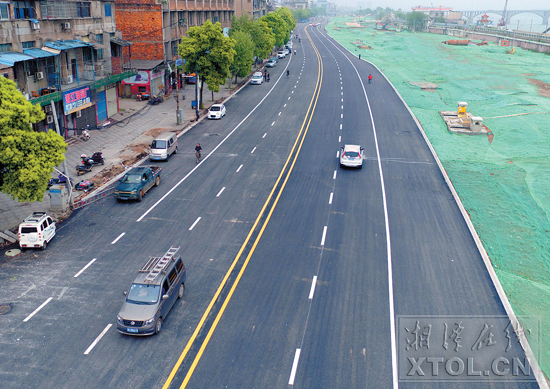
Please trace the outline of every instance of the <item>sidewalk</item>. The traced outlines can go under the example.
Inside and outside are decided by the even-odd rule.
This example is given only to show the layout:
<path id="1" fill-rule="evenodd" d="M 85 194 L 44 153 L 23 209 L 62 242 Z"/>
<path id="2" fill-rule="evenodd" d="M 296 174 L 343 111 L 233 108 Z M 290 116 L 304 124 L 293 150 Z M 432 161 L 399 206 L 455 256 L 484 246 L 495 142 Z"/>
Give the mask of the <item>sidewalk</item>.
<path id="1" fill-rule="evenodd" d="M 195 99 L 195 84 L 187 84 L 185 90 L 180 90 L 180 109 L 183 109 L 184 116 L 182 124 L 177 125 L 175 91 L 161 104 L 154 106 L 148 105 L 147 101 L 136 101 L 132 99 L 119 98 L 119 113 L 108 119 L 116 123 L 100 130 L 90 131 L 91 139 L 85 142 L 78 137 L 67 138 L 66 163 L 69 174 L 74 183 L 84 180 L 89 180 L 103 171 L 117 167 L 122 171 L 122 162 L 134 159 L 136 151 L 145 152 L 146 147 L 157 134 L 167 131 L 175 131 L 184 130 L 196 116 L 194 111 L 191 107 L 191 101 Z M 42 202 L 22 203 L 12 199 L 4 193 L 0 193 L 0 231 L 11 230 L 15 228 L 28 216 L 34 212 L 43 211 L 48 212 L 50 205 L 47 191 Z M 77 177 L 75 173 L 75 166 L 81 162 L 81 154 L 91 155 L 97 151 L 101 151 L 105 160 L 105 166 L 98 165 L 94 166 L 93 171 Z M 230 97 L 232 91 L 221 85 L 219 93 L 214 93 L 214 100 Z M 203 97 L 205 110 L 213 104 L 212 94 L 205 86 Z M 134 150 L 128 150 L 127 146 L 135 143 L 146 146 L 133 147 Z M 232 83 L 231 86 L 237 90 L 236 85 Z M 57 171 L 51 175 L 57 177 Z M 4 241 L 0 237 L 0 245 Z M 57 168 L 63 172 L 62 167 Z M 132 114 L 136 114 L 129 119 Z"/>

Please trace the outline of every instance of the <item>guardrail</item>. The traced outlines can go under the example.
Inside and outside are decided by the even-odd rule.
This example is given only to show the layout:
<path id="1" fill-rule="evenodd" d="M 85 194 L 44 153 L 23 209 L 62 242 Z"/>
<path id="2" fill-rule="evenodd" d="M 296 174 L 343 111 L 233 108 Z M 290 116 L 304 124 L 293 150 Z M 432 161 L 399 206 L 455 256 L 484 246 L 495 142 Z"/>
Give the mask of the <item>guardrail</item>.
<path id="1" fill-rule="evenodd" d="M 100 192 L 90 197 L 88 197 L 79 201 L 74 203 L 72 207 L 73 210 L 75 210 L 83 207 L 97 201 L 110 195 L 114 193 L 114 188 L 110 188 L 102 192 Z"/>

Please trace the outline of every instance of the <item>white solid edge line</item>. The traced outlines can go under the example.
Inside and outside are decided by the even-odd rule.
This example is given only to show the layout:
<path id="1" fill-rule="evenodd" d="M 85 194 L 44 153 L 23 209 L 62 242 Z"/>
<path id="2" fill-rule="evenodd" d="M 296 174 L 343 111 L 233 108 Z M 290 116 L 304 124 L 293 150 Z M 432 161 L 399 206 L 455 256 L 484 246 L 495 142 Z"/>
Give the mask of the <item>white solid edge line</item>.
<path id="1" fill-rule="evenodd" d="M 37 313 L 54 298 L 50 297 L 34 311 L 28 316 L 23 320 L 23 322 L 27 322 L 29 320 Z"/>
<path id="2" fill-rule="evenodd" d="M 333 200 L 333 192 L 331 192 L 329 199 L 329 205 L 331 205 Z"/>
<path id="3" fill-rule="evenodd" d="M 376 129 L 369 100 L 366 91 L 363 81 L 357 69 L 347 55 L 329 40 L 337 50 L 338 50 L 344 55 L 356 72 L 362 87 L 368 108 L 371 121 L 373 128 L 373 133 L 379 172 L 381 183 L 382 196 L 384 213 L 386 235 L 387 253 L 388 281 L 389 302 L 390 320 L 391 353 L 392 355 L 392 374 L 393 388 L 398 389 L 397 353 L 396 344 L 395 315 L 394 307 L 393 286 L 392 260 L 391 249 L 391 242 L 389 224 L 389 219 L 387 207 L 387 201 L 386 197 L 384 179 L 377 136 Z"/>
<path id="4" fill-rule="evenodd" d="M 106 327 L 94 341 L 88 348 L 84 353 L 84 355 L 88 355 L 92 350 L 95 346 L 101 339 L 110 328 L 112 325 L 113 324 L 108 324 Z"/>
<path id="5" fill-rule="evenodd" d="M 327 230 L 327 226 L 324 226 L 322 237 L 321 244 L 321 246 L 324 246 L 326 237 Z"/>
<path id="6" fill-rule="evenodd" d="M 271 93 L 283 76 L 283 72 L 281 74 L 270 90 L 267 93 L 258 103 L 237 125 L 210 153 L 206 156 L 187 174 L 177 183 L 163 196 L 154 204 L 141 216 L 135 222 L 139 222 L 157 206 L 191 175 L 197 169 L 224 143 L 255 111 Z M 290 60 L 285 68 L 289 66 Z"/>
<path id="7" fill-rule="evenodd" d="M 254 147 L 252 151 L 251 150 L 251 154 L 255 152 L 253 151 L 255 151 L 257 147 Z"/>
<path id="8" fill-rule="evenodd" d="M 317 280 L 317 276 L 314 276 L 312 282 L 309 295 L 309 299 L 312 300 L 313 298 L 316 285 Z"/>
<path id="9" fill-rule="evenodd" d="M 237 172 L 239 172 L 243 166 L 243 165 L 242 163 L 236 171 Z"/>
<path id="10" fill-rule="evenodd" d="M 298 364 L 301 351 L 301 349 L 296 349 L 296 350 L 293 363 L 290 376 L 288 385 L 293 385 L 294 383 L 296 372 Z"/>
<path id="11" fill-rule="evenodd" d="M 337 171 L 335 170 L 333 175 L 333 179 L 336 179 L 337 173 Z"/>
<path id="12" fill-rule="evenodd" d="M 219 197 L 221 194 L 225 189 L 225 187 L 222 187 L 222 188 L 218 193 L 216 196 L 217 197 Z"/>
<path id="13" fill-rule="evenodd" d="M 120 234 L 115 240 L 110 243 L 113 244 L 114 244 L 125 235 L 125 232 L 124 232 Z"/>
<path id="14" fill-rule="evenodd" d="M 190 226 L 189 231 L 191 231 L 201 219 L 201 217 L 198 217 L 192 225 Z"/>
<path id="15" fill-rule="evenodd" d="M 91 265 L 97 260 L 97 258 L 93 258 L 90 262 L 81 269 L 78 273 L 74 275 L 74 278 L 76 278 L 81 274 Z"/>

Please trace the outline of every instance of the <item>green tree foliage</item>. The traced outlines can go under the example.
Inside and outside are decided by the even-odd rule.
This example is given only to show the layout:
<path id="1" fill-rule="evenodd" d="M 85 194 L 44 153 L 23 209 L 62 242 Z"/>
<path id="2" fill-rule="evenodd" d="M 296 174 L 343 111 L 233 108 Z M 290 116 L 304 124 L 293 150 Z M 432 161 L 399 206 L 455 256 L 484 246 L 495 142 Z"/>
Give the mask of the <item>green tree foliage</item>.
<path id="1" fill-rule="evenodd" d="M 249 19 L 248 15 L 242 15 L 244 16 L 232 19 L 232 25 L 229 33 L 231 38 L 238 31 L 249 34 L 255 47 L 253 55 L 261 59 L 268 57 L 272 50 L 275 43 L 275 37 L 271 28 L 269 28 L 266 22 L 261 20 L 253 20 Z"/>
<path id="2" fill-rule="evenodd" d="M 446 23 L 446 19 L 444 17 L 438 16 L 440 17 L 437 17 L 433 20 L 437 23 Z"/>
<path id="3" fill-rule="evenodd" d="M 406 15 L 407 25 L 415 30 L 420 28 L 421 29 L 425 18 L 425 14 L 422 12 L 411 12 Z"/>
<path id="4" fill-rule="evenodd" d="M 235 48 L 236 54 L 233 63 L 230 68 L 231 74 L 235 76 L 235 82 L 237 82 L 237 77 L 246 77 L 251 71 L 252 66 L 254 62 L 254 54 L 255 46 L 250 35 L 248 33 L 241 31 L 237 31 L 231 34 L 231 36 L 235 41 Z"/>
<path id="5" fill-rule="evenodd" d="M 38 105 L 34 106 L 17 90 L 14 82 L 6 78 L 0 77 L 0 191 L 7 194 L 21 202 L 28 201 L 41 201 L 47 189 L 47 184 L 55 167 L 63 163 L 66 144 L 63 138 L 53 131 L 45 132 L 34 132 L 30 124 L 43 120 L 45 115 Z"/>
<path id="6" fill-rule="evenodd" d="M 296 22 L 293 16 L 291 11 L 287 8 L 285 7 L 281 7 L 276 10 L 276 11 L 284 20 L 286 23 L 287 31 L 287 38 L 290 34 L 290 31 L 294 30 L 296 26 Z"/>
<path id="7" fill-rule="evenodd" d="M 203 87 L 205 82 L 211 92 L 219 92 L 221 85 L 225 84 L 226 79 L 230 76 L 230 67 L 233 62 L 236 53 L 234 48 L 235 44 L 234 39 L 224 36 L 220 23 L 218 21 L 213 25 L 210 20 L 206 20 L 202 26 L 196 26 L 189 29 L 187 37 L 182 37 L 182 41 L 178 48 L 179 55 L 186 60 L 185 69 L 186 72 L 195 72 L 195 65 L 197 68 L 197 72 L 201 80 L 200 95 L 200 102 L 202 102 Z"/>
<path id="8" fill-rule="evenodd" d="M 287 25 L 284 18 L 277 12 L 271 12 L 266 15 L 262 16 L 259 20 L 265 22 L 268 28 L 272 30 L 275 38 L 275 46 L 279 47 L 284 45 L 288 41 L 290 29 L 287 29 Z"/>

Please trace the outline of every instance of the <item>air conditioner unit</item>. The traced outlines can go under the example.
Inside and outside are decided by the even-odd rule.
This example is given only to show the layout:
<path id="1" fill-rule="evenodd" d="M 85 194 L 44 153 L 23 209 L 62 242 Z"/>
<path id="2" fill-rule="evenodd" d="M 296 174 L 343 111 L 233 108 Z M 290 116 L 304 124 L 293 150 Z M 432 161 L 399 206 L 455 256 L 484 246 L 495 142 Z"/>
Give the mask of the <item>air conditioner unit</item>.
<path id="1" fill-rule="evenodd" d="M 44 77 L 44 73 L 42 72 L 38 72 L 35 74 L 35 78 L 38 80 L 42 80 Z"/>
<path id="2" fill-rule="evenodd" d="M 45 107 L 44 105 L 44 110 L 46 113 L 50 113 L 52 112 L 52 108 L 51 105 L 46 105 Z"/>
<path id="3" fill-rule="evenodd" d="M 48 115 L 47 114 L 46 119 L 47 124 L 49 124 L 53 123 L 54 120 L 53 115 Z"/>
<path id="4" fill-rule="evenodd" d="M 67 78 L 67 84 L 72 84 L 74 81 L 73 75 L 68 75 Z"/>
<path id="5" fill-rule="evenodd" d="M 64 23 L 63 24 L 63 29 L 66 30 L 70 29 L 71 27 L 70 23 L 68 22 Z"/>
<path id="6" fill-rule="evenodd" d="M 82 111 L 77 111 L 76 114 L 76 118 L 80 118 L 82 115 Z"/>
<path id="7" fill-rule="evenodd" d="M 40 23 L 38 22 L 32 22 L 31 20 L 31 30 L 39 30 L 40 28 Z"/>

